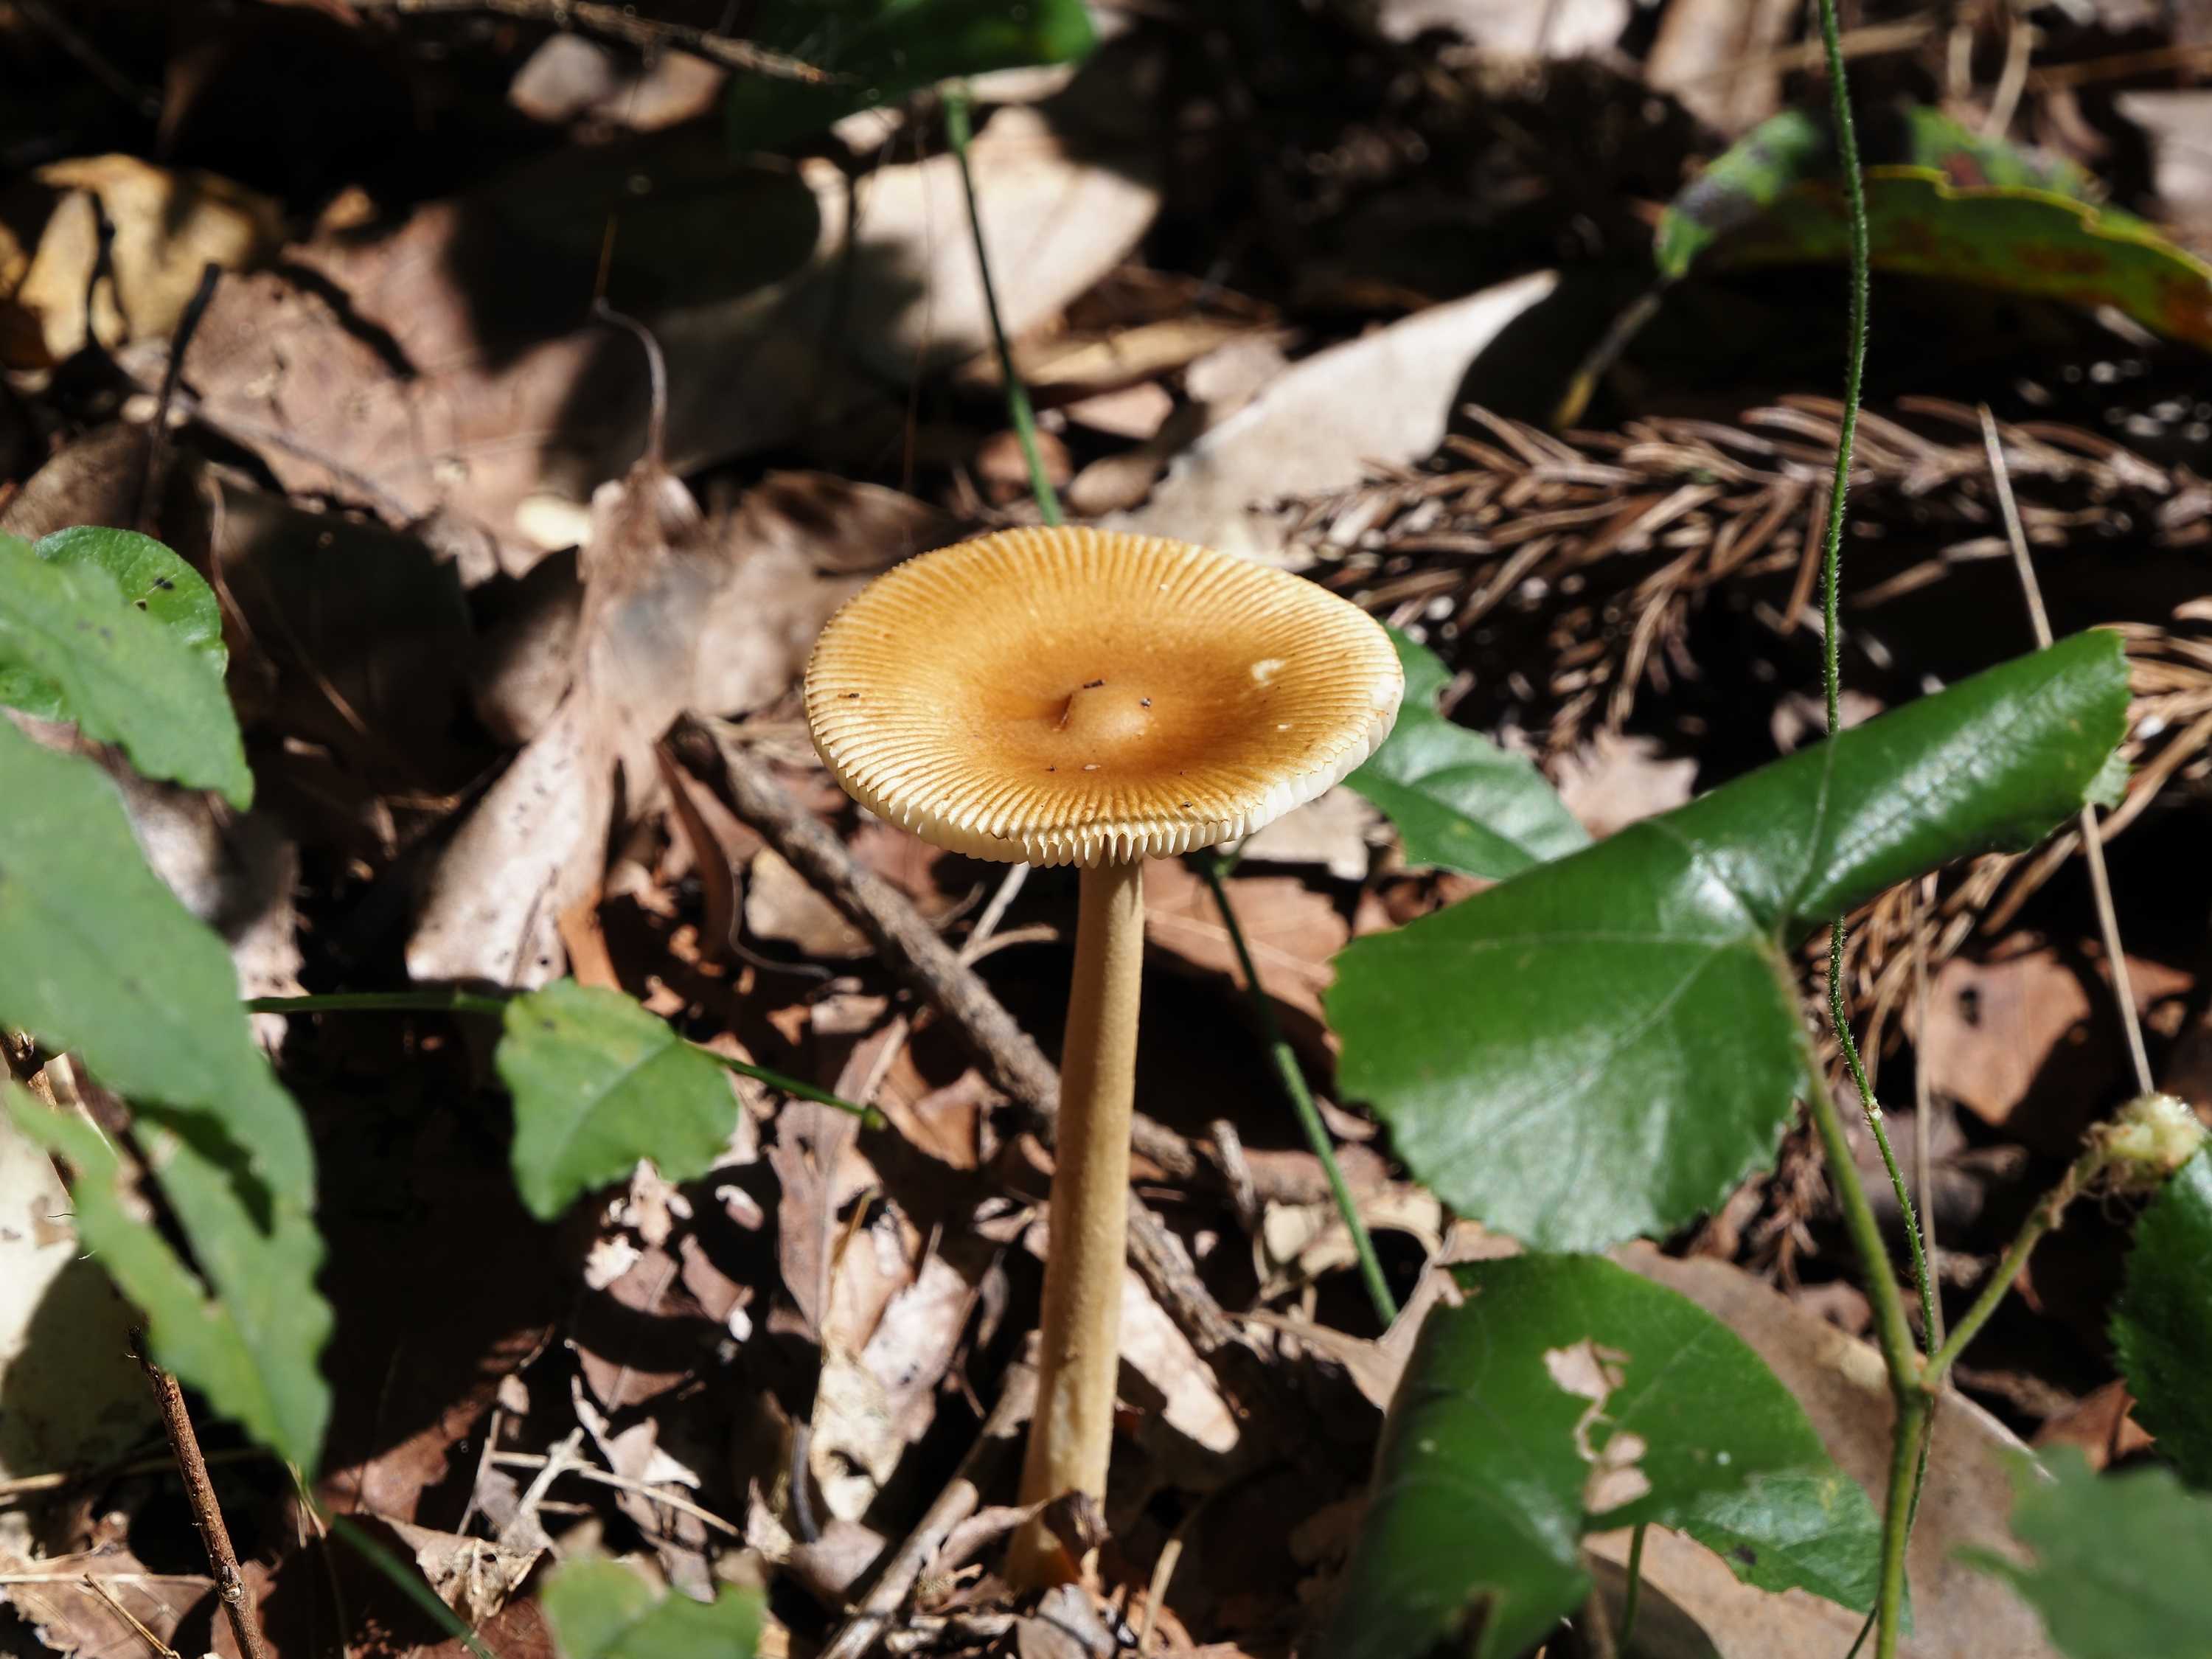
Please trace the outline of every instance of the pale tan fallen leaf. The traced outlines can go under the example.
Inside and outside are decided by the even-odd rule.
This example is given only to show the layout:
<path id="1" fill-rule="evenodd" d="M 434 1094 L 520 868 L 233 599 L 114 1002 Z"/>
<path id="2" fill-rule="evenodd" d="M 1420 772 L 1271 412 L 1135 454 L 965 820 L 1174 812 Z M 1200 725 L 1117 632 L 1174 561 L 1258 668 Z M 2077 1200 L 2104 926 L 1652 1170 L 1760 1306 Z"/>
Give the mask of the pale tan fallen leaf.
<path id="1" fill-rule="evenodd" d="M 1270 823 L 1241 844 L 1241 860 L 1247 863 L 1320 866 L 1339 881 L 1357 882 L 1367 876 L 1373 849 L 1388 842 L 1390 835 L 1380 813 L 1355 791 L 1338 787 Z"/>
<path id="2" fill-rule="evenodd" d="M 543 1548 L 520 1548 L 495 1540 L 455 1534 L 390 1518 L 378 1517 L 408 1546 L 420 1571 L 439 1597 L 473 1629 L 492 1618 L 521 1585 L 544 1553 Z"/>
<path id="3" fill-rule="evenodd" d="M 174 328 L 209 264 L 230 270 L 252 268 L 273 255 L 284 233 L 277 204 L 217 175 L 195 171 L 170 172 L 127 155 L 107 155 L 54 162 L 36 169 L 0 216 L 0 359 L 18 368 L 46 367 L 67 358 L 94 340 L 112 351 L 128 342 L 166 336 Z M 34 223 L 36 240 L 27 248 L 21 240 Z"/>
<path id="4" fill-rule="evenodd" d="M 872 943 L 773 848 L 764 848 L 754 855 L 745 876 L 743 910 L 746 929 L 757 938 L 790 945 L 809 958 L 854 960 L 872 955 Z"/>
<path id="5" fill-rule="evenodd" d="M 1552 292 L 1557 275 L 1542 270 L 1430 309 L 1300 362 L 1182 455 L 1143 509 L 1115 520 L 1116 527 L 1192 540 L 1243 556 L 1270 558 L 1281 555 L 1288 542 L 1288 519 L 1276 506 L 1288 496 L 1314 494 L 1356 483 L 1374 464 L 1404 464 L 1433 453 L 1446 432 L 1469 365 L 1513 322 Z"/>
<path id="6" fill-rule="evenodd" d="M 1693 756 L 1665 757 L 1656 739 L 1600 730 L 1589 742 L 1557 763 L 1555 784 L 1563 802 L 1594 838 L 1601 839 L 1639 819 L 1656 815 L 1686 803 L 1692 793 L 1698 763 Z"/>
<path id="7" fill-rule="evenodd" d="M 138 1316 L 112 1289 L 104 1271 L 82 1254 L 72 1224 L 70 1200 L 47 1154 L 0 1116 L 0 1389 L 8 1406 L 0 1414 L 0 1481 L 108 1463 L 143 1441 L 155 1425 L 143 1373 L 130 1358 L 130 1333 Z M 32 1516 L 27 1509 L 0 1510 L 0 1550 L 30 1547 Z"/>
<path id="8" fill-rule="evenodd" d="M 1349 939 L 1349 926 L 1328 897 L 1290 877 L 1239 875 L 1226 886 L 1269 998 L 1319 1023 L 1323 1018 L 1321 996 L 1332 979 L 1331 959 Z M 1152 860 L 1143 869 L 1147 940 L 1200 969 L 1242 979 L 1232 944 L 1206 882 L 1174 860 Z"/>
<path id="9" fill-rule="evenodd" d="M 1071 422 L 1097 432 L 1139 441 L 1154 438 L 1173 413 L 1175 405 L 1172 395 L 1156 381 L 1145 381 L 1117 390 L 1093 394 L 1059 406 L 1059 411 Z"/>

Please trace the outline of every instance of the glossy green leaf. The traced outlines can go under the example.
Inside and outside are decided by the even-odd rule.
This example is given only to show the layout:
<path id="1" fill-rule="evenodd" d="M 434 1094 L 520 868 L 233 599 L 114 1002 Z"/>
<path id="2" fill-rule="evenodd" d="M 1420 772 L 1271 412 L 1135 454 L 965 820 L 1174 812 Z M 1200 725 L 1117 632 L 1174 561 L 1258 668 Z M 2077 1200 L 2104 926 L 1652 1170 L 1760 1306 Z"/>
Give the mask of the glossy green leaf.
<path id="1" fill-rule="evenodd" d="M 1474 1655 L 1512 1656 L 1531 1645 L 1588 1593 L 1579 1542 L 1585 1532 L 1650 1522 L 1679 1528 L 1715 1547 L 1746 1582 L 1767 1589 L 1800 1588 L 1860 1607 L 1870 1600 L 1877 1572 L 1880 1522 L 1864 1492 L 1832 1462 L 1802 1409 L 1748 1346 L 1689 1299 L 1600 1257 L 1524 1255 L 1455 1269 L 1468 1301 L 1430 1314 L 1391 1408 L 1378 1455 L 1373 1498 L 1322 1653 L 1328 1659 L 1392 1659 L 1430 1651 L 1446 1638 L 1471 1638 Z"/>
<path id="2" fill-rule="evenodd" d="M 1933 168 L 1879 167 L 1868 170 L 1865 181 L 1872 263 L 1877 269 L 1934 276 L 2089 308 L 2111 306 L 2157 332 L 2200 346 L 2212 345 L 2212 266 L 2166 240 L 2144 221 L 2052 191 L 2023 186 L 1960 187 Z M 1713 247 L 1716 265 L 1748 265 L 1840 261 L 1847 255 L 1847 233 L 1839 185 L 1820 182 L 1787 192 L 1765 216 Z"/>
<path id="3" fill-rule="evenodd" d="M 2060 1447 L 2046 1455 L 2047 1474 L 2024 1456 L 2017 1471 L 2012 1524 L 2015 1537 L 2034 1554 L 2033 1565 L 2023 1566 L 1984 1549 L 1961 1553 L 1972 1565 L 2008 1580 L 2040 1613 L 2053 1646 L 2073 1659 L 2212 1659 L 2212 1590 L 2206 1583 L 2206 1564 L 2212 1561 L 2212 1498 L 2187 1492 L 2166 1468 L 2151 1467 L 2099 1476 L 2073 1447 Z"/>
<path id="4" fill-rule="evenodd" d="M 741 74 L 732 78 L 725 107 L 731 142 L 740 149 L 777 148 L 819 131 L 848 113 L 893 101 L 940 80 L 1002 69 L 1075 61 L 1088 53 L 1097 39 L 1082 0 L 763 0 L 749 15 L 751 40 L 834 74 L 838 79 L 827 84 Z"/>
<path id="5" fill-rule="evenodd" d="M 566 1563 L 550 1576 L 540 1595 L 540 1604 L 562 1659 L 751 1659 L 763 1624 L 763 1600 L 757 1591 L 723 1588 L 713 1603 L 700 1603 L 679 1593 L 661 1590 L 634 1569 L 617 1561 L 586 1559 Z"/>
<path id="6" fill-rule="evenodd" d="M 212 657 L 205 638 L 176 623 L 198 610 L 171 567 L 161 566 L 122 532 L 89 532 L 90 538 L 33 547 L 18 538 L 0 534 L 0 699 L 14 702 L 18 695 L 30 711 L 73 720 L 88 738 L 118 744 L 137 769 L 148 777 L 218 790 L 241 809 L 251 804 L 253 783 L 223 683 L 218 635 Z M 176 583 L 177 599 L 157 616 L 145 587 L 160 572 Z"/>
<path id="7" fill-rule="evenodd" d="M 1904 112 L 1903 154 L 1881 158 L 1897 164 L 1935 170 L 1954 185 L 1972 188 L 1990 186 L 2024 186 L 2087 200 L 2095 188 L 2094 177 L 2068 157 L 2019 145 L 2003 138 L 1986 136 L 1930 106 L 1913 105 Z"/>
<path id="8" fill-rule="evenodd" d="M 1712 1206 L 1774 1147 L 1805 1072 L 1798 1012 L 1784 951 L 1815 927 L 1899 882 L 1978 849 L 2027 847 L 2112 782 L 2106 763 L 2123 732 L 2128 689 L 2118 637 L 2081 635 L 1925 698 L 1396 931 L 1359 939 L 1340 954 L 1327 1008 L 1343 1043 L 1339 1074 L 1345 1094 L 1376 1106 L 1412 1172 L 1448 1203 L 1491 1226 L 1547 1249 L 1599 1249 L 1640 1234 L 1662 1235 Z"/>
<path id="9" fill-rule="evenodd" d="M 1723 234 L 1753 222 L 1789 189 L 1833 167 L 1833 148 L 1826 125 L 1805 110 L 1790 109 L 1772 116 L 1747 132 L 1680 191 L 1662 214 L 1655 239 L 1655 258 L 1662 276 L 1671 281 L 1685 275 L 1699 255 Z"/>
<path id="10" fill-rule="evenodd" d="M 619 993 L 562 981 L 508 1002 L 495 1064 L 514 1097 L 514 1128 L 512 1162 L 518 1188 L 532 1213 L 550 1220 L 583 1193 L 625 1176 L 639 1159 L 650 1158 L 669 1180 L 685 1180 L 710 1170 L 735 1126 L 738 1106 L 722 1068 L 713 1057 L 683 1040 L 664 1022 Z"/>
<path id="11" fill-rule="evenodd" d="M 139 1142 L 206 1283 L 203 1291 L 154 1230 L 114 1200 L 115 1158 L 77 1122 L 34 1108 L 15 1112 L 26 1133 L 69 1158 L 80 1171 L 76 1199 L 84 1239 L 126 1293 L 149 1313 L 155 1355 L 261 1441 L 304 1468 L 313 1468 L 329 1406 L 316 1363 L 331 1321 L 313 1283 L 322 1252 L 313 1226 L 313 1152 L 296 1106 L 268 1069 L 237 1003 L 235 972 L 222 940 L 191 915 L 146 866 L 112 783 L 87 760 L 45 750 L 0 720 L 0 1025 L 28 1030 L 49 1048 L 78 1054 L 100 1081 L 131 1102 Z"/>
<path id="12" fill-rule="evenodd" d="M 1389 817 L 1400 832 L 1407 863 L 1498 879 L 1587 846 L 1589 836 L 1528 759 L 1505 751 L 1480 734 L 1452 722 L 1437 712 L 1437 701 L 1450 676 L 1436 655 L 1395 629 L 1391 634 L 1407 678 L 1404 699 L 1395 726 L 1383 744 L 1346 782 Z"/>
<path id="13" fill-rule="evenodd" d="M 32 549 L 42 560 L 65 566 L 88 566 L 103 570 L 114 580 L 124 602 L 146 612 L 203 658 L 219 682 L 228 665 L 218 604 L 205 580 L 178 555 L 149 537 L 129 531 L 88 526 L 62 530 L 41 539 Z M 0 664 L 0 702 L 49 720 L 70 718 L 59 688 L 19 665 Z"/>
<path id="14" fill-rule="evenodd" d="M 2201 1150 L 2168 1180 L 2139 1218 L 2112 1329 L 2124 1376 L 2137 1402 L 2135 1415 L 2157 1437 L 2158 1448 L 2197 1486 L 2212 1486 L 2212 1150 Z"/>

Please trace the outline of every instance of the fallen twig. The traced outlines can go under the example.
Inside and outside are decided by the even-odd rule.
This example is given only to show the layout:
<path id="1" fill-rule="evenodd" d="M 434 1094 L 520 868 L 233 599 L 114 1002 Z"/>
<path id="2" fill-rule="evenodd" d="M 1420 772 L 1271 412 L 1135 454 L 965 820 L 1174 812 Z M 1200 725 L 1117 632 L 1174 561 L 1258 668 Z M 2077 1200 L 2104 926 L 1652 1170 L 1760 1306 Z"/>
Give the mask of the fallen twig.
<path id="1" fill-rule="evenodd" d="M 726 67 L 772 77 L 817 84 L 826 84 L 838 78 L 814 65 L 750 42 L 695 27 L 639 16 L 632 8 L 583 0 L 385 0 L 371 8 L 414 15 L 479 11 L 578 30 L 619 40 L 639 48 L 675 48 Z"/>
<path id="2" fill-rule="evenodd" d="M 874 1586 L 822 1652 L 820 1659 L 863 1659 L 885 1632 L 890 1620 L 900 1611 L 920 1577 L 955 1529 L 978 1510 L 983 1492 L 1017 1452 L 1020 1432 L 1034 1410 L 1037 1374 L 1030 1364 L 1019 1360 L 1007 1369 L 999 1398 L 954 1475 L 887 1563 Z"/>
<path id="3" fill-rule="evenodd" d="M 146 1357 L 143 1335 L 133 1343 L 147 1376 L 184 1485 L 185 1495 L 210 1565 L 221 1601 L 244 1659 L 268 1659 L 269 1651 L 259 1630 L 253 1599 L 245 1582 L 179 1386 L 176 1379 Z"/>
<path id="4" fill-rule="evenodd" d="M 724 730 L 714 738 L 732 809 L 871 941 L 884 964 L 945 1018 L 994 1085 L 1022 1107 L 1040 1137 L 1050 1144 L 1059 1103 L 1058 1075 L 1041 1050 L 985 984 L 893 885 L 859 864 L 842 841 L 796 803 L 763 764 Z M 1204 1284 L 1180 1240 L 1133 1193 L 1128 1211 L 1128 1258 L 1152 1294 L 1230 1394 L 1249 1413 L 1292 1419 L 1279 1425 L 1289 1445 L 1307 1444 L 1307 1414 Z M 1171 1179 L 1192 1180 L 1206 1168 L 1185 1139 L 1139 1115 L 1133 1130 L 1134 1150 L 1161 1166 Z"/>

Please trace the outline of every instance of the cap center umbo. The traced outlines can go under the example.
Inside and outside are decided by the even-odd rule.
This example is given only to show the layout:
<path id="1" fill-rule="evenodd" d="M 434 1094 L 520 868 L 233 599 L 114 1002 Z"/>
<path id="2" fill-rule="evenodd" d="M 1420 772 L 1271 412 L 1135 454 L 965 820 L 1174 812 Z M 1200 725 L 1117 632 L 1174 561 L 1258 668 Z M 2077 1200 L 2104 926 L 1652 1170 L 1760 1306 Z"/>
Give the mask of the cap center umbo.
<path id="1" fill-rule="evenodd" d="M 1071 742 L 1085 748 L 1118 749 L 1142 741 L 1152 733 L 1156 723 L 1152 699 L 1137 681 L 1126 678 L 1117 680 L 1091 679 L 1068 693 L 1060 711 L 1054 728 Z"/>

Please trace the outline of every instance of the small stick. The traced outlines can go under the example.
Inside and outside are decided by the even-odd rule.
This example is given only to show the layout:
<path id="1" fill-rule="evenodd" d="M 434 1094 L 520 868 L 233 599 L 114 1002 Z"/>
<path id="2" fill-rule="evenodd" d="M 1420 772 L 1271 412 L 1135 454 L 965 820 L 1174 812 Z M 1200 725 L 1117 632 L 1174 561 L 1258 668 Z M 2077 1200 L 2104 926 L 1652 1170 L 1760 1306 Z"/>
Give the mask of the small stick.
<path id="1" fill-rule="evenodd" d="M 2151 1094 L 2155 1087 L 2120 936 L 2094 805 L 2083 807 L 2079 821 L 2081 837 L 2114 993 L 2140 1094 Z M 1978 407 L 1991 475 L 2038 646 L 2047 649 L 2053 637 L 2011 485 L 1997 426 L 1987 404 Z"/>
<path id="2" fill-rule="evenodd" d="M 720 728 L 713 728 L 732 810 L 872 942 L 883 963 L 946 1020 L 994 1084 L 1022 1107 L 1039 1136 L 1050 1142 L 1059 1109 L 1059 1077 L 1042 1051 L 972 969 L 964 965 L 902 892 L 859 864 L 842 841 L 793 799 L 761 761 Z M 1186 1249 L 1152 1209 L 1132 1196 L 1127 1218 L 1127 1256 L 1163 1310 L 1213 1371 L 1225 1390 L 1249 1413 L 1271 1413 L 1281 1431 L 1310 1442 L 1312 1419 L 1200 1279 Z M 1140 1114 L 1133 1119 L 1133 1148 L 1176 1181 L 1198 1178 L 1206 1168 L 1183 1138 Z"/>
<path id="3" fill-rule="evenodd" d="M 957 1470 L 886 1565 L 873 1587 L 821 1653 L 820 1659 L 864 1659 L 903 1606 L 915 1584 L 952 1531 L 977 1510 L 983 1493 L 1012 1457 L 1019 1432 L 1034 1410 L 1037 1373 L 1028 1362 L 1018 1361 L 1007 1369 L 999 1397 Z"/>
<path id="4" fill-rule="evenodd" d="M 118 1617 L 121 1619 L 160 1659 L 180 1659 L 180 1656 L 133 1613 L 94 1575 L 88 1573 L 82 1576 L 82 1583 L 101 1599 Z"/>
<path id="5" fill-rule="evenodd" d="M 599 34 L 641 48 L 671 47 L 725 66 L 771 77 L 817 84 L 828 84 L 841 78 L 794 58 L 745 41 L 690 26 L 638 16 L 631 8 L 584 0 L 386 0 L 373 8 L 410 15 L 480 11 Z"/>
<path id="6" fill-rule="evenodd" d="M 186 1498 L 203 1541 L 223 1607 L 244 1659 L 269 1659 L 269 1650 L 259 1632 L 253 1600 L 242 1576 L 180 1389 L 176 1379 L 147 1357 L 142 1333 L 132 1344 L 149 1380 L 184 1484 Z"/>
<path id="7" fill-rule="evenodd" d="M 1940 1259 L 1935 1210 L 1935 1181 L 1932 1155 L 1932 1083 L 1929 1052 L 1929 988 L 1923 923 L 1934 918 L 1932 876 L 1921 882 L 1913 912 L 1911 974 L 1916 1007 L 1914 1083 L 1915 1102 L 1915 1174 L 1923 1249 L 1930 1285 L 1941 1287 Z M 1940 1290 L 1928 1305 L 1933 1325 L 1923 1335 L 1924 1346 L 1932 1352 L 1943 1343 L 1943 1316 Z"/>
<path id="8" fill-rule="evenodd" d="M 214 260 L 204 264 L 196 288 L 171 335 L 169 351 L 144 458 L 135 522 L 144 534 L 158 533 L 155 521 L 156 496 L 168 441 L 169 415 L 180 385 L 184 362 L 189 345 L 213 297 L 223 270 Z"/>

